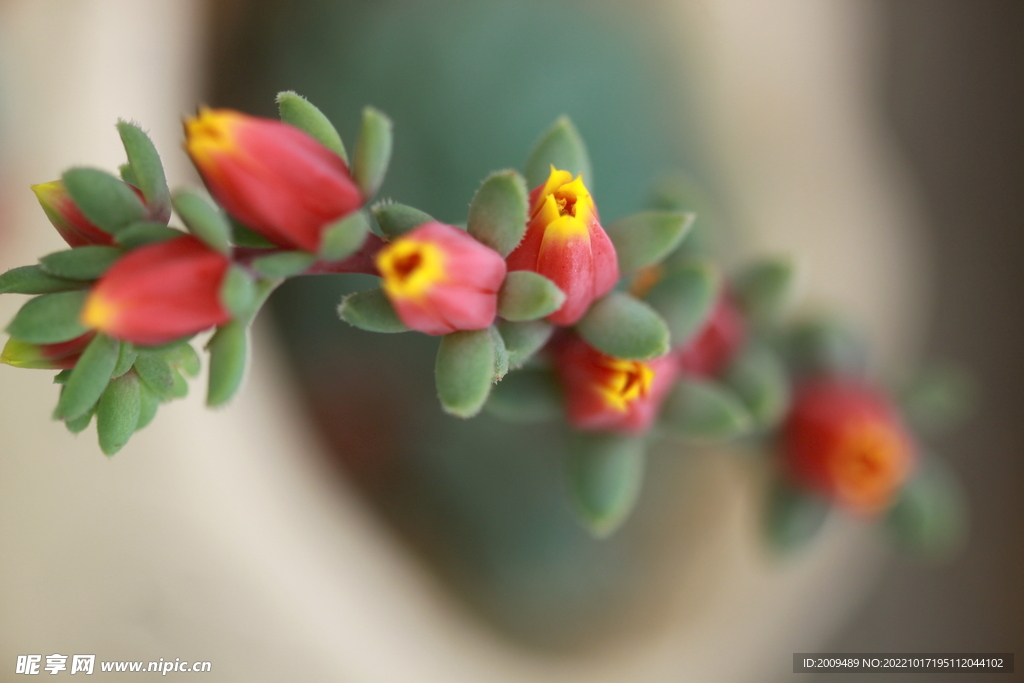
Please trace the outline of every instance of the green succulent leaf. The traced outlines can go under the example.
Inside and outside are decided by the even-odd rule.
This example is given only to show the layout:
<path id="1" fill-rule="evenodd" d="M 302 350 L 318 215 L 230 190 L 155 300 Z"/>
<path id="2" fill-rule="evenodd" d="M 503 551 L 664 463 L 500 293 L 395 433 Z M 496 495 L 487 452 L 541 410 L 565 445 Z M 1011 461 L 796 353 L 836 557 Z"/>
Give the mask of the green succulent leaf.
<path id="1" fill-rule="evenodd" d="M 540 274 L 530 271 L 513 271 L 508 274 L 498 294 L 498 314 L 507 321 L 517 322 L 537 320 L 557 311 L 565 301 L 565 295 L 555 283 Z"/>
<path id="2" fill-rule="evenodd" d="M 133 373 L 128 373 L 110 382 L 100 398 L 96 411 L 98 437 L 101 450 L 108 456 L 114 455 L 125 445 L 136 430 L 141 412 L 140 384 L 137 376 Z"/>
<path id="3" fill-rule="evenodd" d="M 126 163 L 119 166 L 119 177 L 125 182 L 138 188 L 138 181 L 135 177 L 134 172 L 131 167 L 131 165 Z"/>
<path id="4" fill-rule="evenodd" d="M 576 330 L 591 346 L 610 356 L 632 360 L 649 360 L 665 354 L 669 349 L 669 332 L 665 322 L 649 305 L 621 292 L 613 292 L 594 303 L 577 325 Z"/>
<path id="5" fill-rule="evenodd" d="M 48 344 L 68 341 L 84 334 L 89 330 L 80 322 L 80 315 L 86 299 L 88 295 L 88 291 L 72 291 L 40 295 L 26 302 L 20 309 L 6 329 L 11 336 L 32 344 Z"/>
<path id="6" fill-rule="evenodd" d="M 106 172 L 91 168 L 74 168 L 65 172 L 62 177 L 63 183 L 72 200 L 87 219 L 106 232 L 115 235 L 123 229 L 132 224 L 146 219 L 148 214 L 147 208 L 130 187 L 121 180 Z"/>
<path id="7" fill-rule="evenodd" d="M 117 364 L 120 352 L 120 342 L 98 333 L 85 349 L 68 378 L 62 392 L 53 418 L 67 421 L 79 418 L 94 407 L 109 383 Z"/>
<path id="8" fill-rule="evenodd" d="M 133 366 L 138 355 L 138 353 L 133 344 L 129 342 L 121 342 L 118 359 L 114 369 L 111 375 L 115 379 L 121 376 L 130 370 Z"/>
<path id="9" fill-rule="evenodd" d="M 79 417 L 74 419 L 65 421 L 65 425 L 69 432 L 76 435 L 84 431 L 90 424 L 95 414 L 95 407 Z"/>
<path id="10" fill-rule="evenodd" d="M 189 377 L 194 378 L 198 376 L 201 370 L 201 360 L 198 354 L 193 347 L 189 343 L 185 342 L 174 346 L 172 348 L 162 352 L 165 361 L 173 368 L 179 370 Z"/>
<path id="11" fill-rule="evenodd" d="M 574 125 L 566 115 L 558 118 L 550 128 L 541 135 L 528 156 L 525 168 L 525 178 L 530 189 L 542 184 L 548 179 L 551 167 L 569 172 L 575 176 L 582 175 L 584 183 L 591 191 L 593 181 L 590 160 L 585 143 Z"/>
<path id="12" fill-rule="evenodd" d="M 954 429 L 966 421 L 972 412 L 978 391 L 974 378 L 963 368 L 950 364 L 933 364 L 920 370 L 905 389 L 900 392 L 900 405 L 902 413 L 915 432 L 937 437 Z"/>
<path id="13" fill-rule="evenodd" d="M 372 290 L 346 295 L 338 306 L 338 314 L 341 319 L 353 326 L 370 332 L 391 333 L 406 332 L 410 330 L 402 323 L 386 295 L 382 289 L 378 288 Z"/>
<path id="14" fill-rule="evenodd" d="M 344 145 L 340 136 L 329 120 L 318 108 L 303 97 L 292 91 L 279 92 L 276 98 L 281 120 L 304 131 L 327 148 L 339 155 L 347 165 L 348 159 Z"/>
<path id="15" fill-rule="evenodd" d="M 328 227 L 323 233 L 319 256 L 322 260 L 331 261 L 337 261 L 347 258 L 357 251 L 364 243 L 371 227 L 367 216 L 363 211 L 358 211 L 343 218 Z"/>
<path id="16" fill-rule="evenodd" d="M 798 375 L 835 374 L 859 376 L 863 374 L 866 366 L 866 350 L 863 341 L 844 323 L 831 317 L 824 316 L 811 318 L 795 323 L 783 335 L 781 348 L 792 372 Z"/>
<path id="17" fill-rule="evenodd" d="M 962 545 L 966 538 L 968 522 L 966 498 L 956 477 L 942 462 L 932 457 L 927 457 L 920 464 L 914 476 L 906 483 L 897 500 L 885 519 L 887 527 L 900 545 L 916 553 L 938 559 L 948 557 Z"/>
<path id="18" fill-rule="evenodd" d="M 227 217 L 231 227 L 231 242 L 237 246 L 258 249 L 278 249 L 276 245 L 260 234 L 229 216 Z"/>
<path id="19" fill-rule="evenodd" d="M 383 235 L 390 240 L 401 236 L 426 223 L 435 221 L 430 215 L 413 207 L 397 203 L 385 203 L 376 205 L 371 209 Z"/>
<path id="20" fill-rule="evenodd" d="M 174 374 L 172 369 L 165 359 L 159 354 L 144 352 L 139 354 L 134 365 L 135 371 L 147 387 L 151 391 L 164 401 L 170 400 L 173 396 L 174 390 Z"/>
<path id="21" fill-rule="evenodd" d="M 190 189 L 183 189 L 175 192 L 172 202 L 175 211 L 192 234 L 216 251 L 226 254 L 231 253 L 232 229 L 231 223 L 221 210 L 200 193 Z"/>
<path id="22" fill-rule="evenodd" d="M 726 387 L 711 381 L 688 378 L 677 383 L 664 403 L 661 414 L 661 424 L 669 433 L 689 440 L 705 442 L 733 439 L 746 434 L 752 428 L 752 418 L 738 397 Z"/>
<path id="23" fill-rule="evenodd" d="M 494 381 L 499 363 L 495 340 L 490 330 L 455 332 L 442 337 L 435 364 L 435 377 L 437 390 L 443 409 L 448 413 L 461 418 L 469 418 L 479 413 L 487 399 Z"/>
<path id="24" fill-rule="evenodd" d="M 37 265 L 19 267 L 9 270 L 0 275 L 0 294 L 8 293 L 23 294 L 45 294 L 49 293 L 71 291 L 84 288 L 88 286 L 86 282 L 58 277 L 50 274 Z"/>
<path id="25" fill-rule="evenodd" d="M 371 107 L 366 107 L 363 111 L 363 118 L 359 138 L 356 146 L 352 170 L 354 179 L 361 190 L 364 198 L 369 199 L 375 196 L 383 182 L 390 160 L 393 142 L 392 135 L 392 122 L 386 115 Z"/>
<path id="26" fill-rule="evenodd" d="M 236 265 L 232 265 L 228 270 L 221 285 L 220 294 L 221 301 L 234 318 L 246 322 L 254 316 L 257 299 L 256 284 L 251 275 L 244 269 Z"/>
<path id="27" fill-rule="evenodd" d="M 695 214 L 689 213 L 658 211 L 647 211 L 622 218 L 609 225 L 605 230 L 615 247 L 621 274 L 627 275 L 649 266 L 659 263 L 667 256 L 676 249 L 689 232 L 694 222 Z"/>
<path id="28" fill-rule="evenodd" d="M 133 249 L 147 245 L 162 242 L 184 236 L 183 232 L 160 223 L 146 221 L 131 224 L 118 233 L 116 237 L 118 244 L 127 249 Z"/>
<path id="29" fill-rule="evenodd" d="M 776 552 L 782 554 L 793 552 L 807 545 L 822 529 L 830 511 L 830 507 L 827 501 L 815 495 L 797 489 L 784 481 L 775 481 L 768 492 L 763 528 L 767 544 Z"/>
<path id="30" fill-rule="evenodd" d="M 166 224 L 170 217 L 170 197 L 164 169 L 159 155 L 149 136 L 138 125 L 120 120 L 117 127 L 128 158 L 128 165 L 131 169 L 130 176 L 134 182 L 130 182 L 141 191 L 153 218 Z"/>
<path id="31" fill-rule="evenodd" d="M 738 275 L 733 283 L 732 290 L 738 304 L 745 315 L 758 325 L 772 325 L 778 323 L 793 301 L 796 289 L 796 266 L 792 260 L 785 258 L 771 258 L 757 261 L 751 264 Z"/>
<path id="32" fill-rule="evenodd" d="M 277 279 L 288 278 L 300 274 L 309 268 L 316 260 L 316 256 L 300 251 L 283 251 L 253 259 L 252 268 L 260 275 L 266 278 Z"/>
<path id="33" fill-rule="evenodd" d="M 621 526 L 635 506 L 643 481 L 645 466 L 645 455 L 642 439 L 617 435 L 581 434 L 574 437 L 568 460 L 568 486 L 570 498 L 580 519 L 590 533 L 599 538 L 607 537 Z"/>
<path id="34" fill-rule="evenodd" d="M 513 170 L 496 171 L 487 177 L 477 191 L 471 203 L 467 223 L 467 230 L 474 238 L 498 252 L 504 259 L 518 246 L 525 234 L 528 216 L 528 197 L 525 181 L 519 173 Z"/>
<path id="35" fill-rule="evenodd" d="M 725 374 L 725 383 L 734 390 L 747 409 L 757 429 L 768 429 L 774 427 L 783 419 L 790 405 L 791 393 L 789 378 L 784 364 L 777 354 L 762 346 L 755 346 L 745 350 L 732 363 Z"/>
<path id="36" fill-rule="evenodd" d="M 161 401 L 158 396 L 148 389 L 144 383 L 139 382 L 140 411 L 135 431 L 139 431 L 149 425 L 155 417 L 158 411 Z"/>
<path id="37" fill-rule="evenodd" d="M 516 322 L 502 321 L 497 324 L 497 328 L 503 339 L 507 350 L 509 366 L 513 370 L 521 367 L 529 360 L 546 344 L 555 329 L 550 323 L 539 321 Z"/>
<path id="38" fill-rule="evenodd" d="M 207 406 L 214 407 L 222 405 L 229 401 L 241 385 L 246 367 L 248 350 L 248 337 L 246 325 L 233 321 L 219 327 L 208 344 L 210 356 L 210 369 L 207 399 Z"/>
<path id="39" fill-rule="evenodd" d="M 123 251 L 117 247 L 94 245 L 89 245 L 52 253 L 40 259 L 40 265 L 47 273 L 60 278 L 89 281 L 97 279 L 123 255 Z"/>
<path id="40" fill-rule="evenodd" d="M 712 314 L 720 292 L 722 279 L 719 271 L 711 262 L 693 260 L 678 266 L 652 287 L 643 299 L 666 321 L 673 347 L 680 347 L 686 344 L 701 330 Z"/>
<path id="41" fill-rule="evenodd" d="M 550 421 L 557 419 L 563 415 L 562 394 L 559 386 L 554 376 L 548 371 L 536 369 L 524 369 L 510 374 L 493 388 L 485 407 L 487 412 L 505 421 L 520 423 L 530 423 Z"/>

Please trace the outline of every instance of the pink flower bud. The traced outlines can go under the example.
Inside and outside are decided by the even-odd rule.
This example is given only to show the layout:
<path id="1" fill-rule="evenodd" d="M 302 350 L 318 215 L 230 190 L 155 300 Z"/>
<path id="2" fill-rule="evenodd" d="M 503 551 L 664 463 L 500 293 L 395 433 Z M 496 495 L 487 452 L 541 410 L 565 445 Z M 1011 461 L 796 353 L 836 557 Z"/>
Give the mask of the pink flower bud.
<path id="1" fill-rule="evenodd" d="M 385 246 L 376 256 L 376 266 L 383 279 L 383 289 L 402 322 L 411 329 L 433 335 L 443 335 L 459 330 L 476 330 L 488 328 L 496 316 L 497 294 L 506 276 L 506 266 L 500 255 L 458 228 L 436 222 L 430 222 L 420 226 Z"/>
<path id="2" fill-rule="evenodd" d="M 669 355 L 645 362 L 620 359 L 603 354 L 573 334 L 555 342 L 552 347 L 556 368 L 565 392 L 569 421 L 576 428 L 588 431 L 606 431 L 639 434 L 650 428 L 676 376 L 675 362 Z"/>
<path id="3" fill-rule="evenodd" d="M 72 247 L 91 245 L 114 245 L 114 238 L 86 218 L 74 203 L 61 180 L 31 186 L 47 217 L 67 244 Z M 138 190 L 132 188 L 138 194 Z"/>
<path id="4" fill-rule="evenodd" d="M 182 237 L 141 247 L 131 252 L 116 262 L 93 287 L 86 301 L 81 317 L 83 324 L 112 337 L 142 345 L 161 345 L 226 322 L 231 316 L 220 300 L 220 288 L 230 264 L 226 256 L 208 247 L 193 236 Z"/>
<path id="5" fill-rule="evenodd" d="M 610 291 L 619 279 L 618 263 L 614 246 L 601 226 L 595 205 L 580 176 L 573 180 L 571 173 L 552 168 L 549 179 L 530 193 L 531 215 L 523 242 L 507 257 L 508 270 L 532 270 L 553 281 L 567 295 L 564 305 L 546 319 L 559 325 L 572 325 L 582 317 L 593 301 Z"/>
<path id="6" fill-rule="evenodd" d="M 882 395 L 873 388 L 851 379 L 823 378 L 806 382 L 796 392 L 793 407 L 783 427 L 784 460 L 793 477 L 802 484 L 831 498 L 844 507 L 863 514 L 877 513 L 888 507 L 911 471 L 915 460 L 912 444 L 896 413 Z"/>
<path id="7" fill-rule="evenodd" d="M 746 334 L 746 324 L 738 308 L 728 294 L 721 294 L 708 320 L 699 332 L 686 344 L 674 352 L 680 372 L 686 375 L 702 377 L 715 377 L 726 367 L 743 344 Z"/>
<path id="8" fill-rule="evenodd" d="M 82 353 L 94 336 L 95 332 L 89 332 L 74 339 L 65 342 L 50 344 L 31 344 L 12 337 L 7 342 L 0 356 L 0 363 L 7 364 L 15 367 L 37 369 L 69 369 L 74 367 Z"/>
<path id="9" fill-rule="evenodd" d="M 299 129 L 277 121 L 249 116 L 231 110 L 202 108 L 197 117 L 185 121 L 186 149 L 213 196 L 238 220 L 282 248 L 318 253 L 323 232 L 329 225 L 360 207 L 364 200 L 345 163 L 339 156 Z"/>

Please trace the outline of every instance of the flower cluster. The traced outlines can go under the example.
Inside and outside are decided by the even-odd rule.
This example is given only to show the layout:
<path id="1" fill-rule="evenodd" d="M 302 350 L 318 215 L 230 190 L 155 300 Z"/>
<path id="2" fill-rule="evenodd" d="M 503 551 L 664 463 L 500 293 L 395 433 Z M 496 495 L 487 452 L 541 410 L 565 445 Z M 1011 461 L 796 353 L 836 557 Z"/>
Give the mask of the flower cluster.
<path id="1" fill-rule="evenodd" d="M 900 507 L 903 520 L 915 518 L 901 502 L 925 460 L 898 413 L 878 387 L 835 360 L 835 338 L 825 327 L 787 322 L 786 308 L 793 292 L 793 267 L 787 260 L 764 259 L 727 278 L 690 235 L 696 220 L 683 199 L 603 225 L 593 191 L 586 148 L 569 119 L 559 119 L 540 139 L 527 160 L 527 176 L 509 169 L 487 176 L 473 198 L 464 226 L 446 224 L 411 206 L 388 201 L 371 204 L 381 185 L 391 156 L 391 124 L 385 116 L 368 107 L 351 164 L 339 135 L 321 111 L 294 93 L 280 94 L 281 122 L 206 107 L 185 122 L 185 147 L 212 198 L 190 189 L 169 192 L 158 153 L 140 127 L 118 123 L 128 159 L 118 176 L 82 167 L 33 188 L 46 215 L 70 248 L 0 275 L 0 291 L 34 295 L 13 318 L 0 362 L 19 367 L 55 369 L 62 388 L 55 415 L 77 434 L 95 418 L 101 449 L 112 455 L 153 418 L 160 403 L 183 396 L 201 363 L 189 340 L 211 330 L 208 404 L 223 405 L 237 390 L 246 364 L 248 327 L 272 289 L 291 276 L 357 271 L 379 277 L 379 288 L 347 295 L 337 308 L 340 318 L 363 330 L 391 333 L 411 331 L 440 337 L 435 373 L 439 399 L 445 412 L 465 419 L 485 410 L 500 418 L 523 421 L 561 419 L 574 434 L 568 456 L 570 492 L 583 521 L 596 535 L 608 534 L 624 521 L 640 488 L 645 447 L 654 438 L 670 438 L 699 443 L 741 440 L 760 443 L 777 454 L 774 470 L 780 483 L 770 515 L 781 539 L 794 539 L 808 508 L 824 500 L 863 516 L 878 516 Z M 185 228 L 170 227 L 172 208 Z"/>

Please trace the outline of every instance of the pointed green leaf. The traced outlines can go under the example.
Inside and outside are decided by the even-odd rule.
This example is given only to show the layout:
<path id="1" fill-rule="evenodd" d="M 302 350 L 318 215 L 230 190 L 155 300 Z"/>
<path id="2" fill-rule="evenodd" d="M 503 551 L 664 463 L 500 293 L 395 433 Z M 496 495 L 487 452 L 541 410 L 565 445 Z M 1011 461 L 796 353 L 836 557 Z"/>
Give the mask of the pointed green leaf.
<path id="1" fill-rule="evenodd" d="M 73 291 L 40 295 L 26 302 L 20 309 L 6 329 L 7 333 L 25 342 L 36 344 L 47 344 L 68 341 L 86 333 L 89 329 L 80 322 L 80 314 L 88 295 L 88 291 Z"/>
<path id="2" fill-rule="evenodd" d="M 53 383 L 62 385 L 66 383 L 72 371 L 71 369 L 64 369 L 57 373 L 54 377 Z"/>
<path id="3" fill-rule="evenodd" d="M 173 371 L 174 387 L 169 400 L 180 399 L 184 398 L 188 395 L 189 389 L 188 383 L 184 377 L 178 370 Z"/>
<path id="4" fill-rule="evenodd" d="M 48 273 L 57 277 L 78 280 L 96 280 L 125 253 L 117 247 L 94 245 L 89 245 L 53 253 L 40 258 L 40 266 Z"/>
<path id="5" fill-rule="evenodd" d="M 37 265 L 17 267 L 0 274 L 0 294 L 8 293 L 23 294 L 41 294 L 70 291 L 87 287 L 89 283 L 57 277 L 50 274 Z"/>
<path id="6" fill-rule="evenodd" d="M 372 212 L 384 236 L 389 239 L 394 239 L 426 223 L 436 220 L 428 214 L 412 207 L 397 203 L 379 203 L 372 208 Z"/>
<path id="7" fill-rule="evenodd" d="M 746 316 L 758 325 L 769 325 L 778 323 L 793 301 L 796 289 L 796 268 L 793 260 L 782 258 L 773 258 L 758 261 L 748 266 L 736 277 L 732 290 L 738 304 Z"/>
<path id="8" fill-rule="evenodd" d="M 772 428 L 780 422 L 788 410 L 790 403 L 790 381 L 782 360 L 770 350 L 760 347 L 753 347 L 747 349 L 732 362 L 725 375 L 725 383 L 734 390 L 747 409 L 756 428 L 763 429 Z"/>
<path id="9" fill-rule="evenodd" d="M 229 216 L 228 220 L 231 227 L 231 242 L 237 246 L 244 247 L 262 249 L 278 249 L 276 245 L 263 236 Z"/>
<path id="10" fill-rule="evenodd" d="M 784 482 L 775 481 L 768 493 L 766 513 L 764 519 L 764 533 L 769 546 L 778 553 L 788 553 L 803 547 L 819 533 L 825 522 L 830 510 L 828 502 L 818 496 L 796 489 Z"/>
<path id="11" fill-rule="evenodd" d="M 513 370 L 523 366 L 538 351 L 545 345 L 550 338 L 554 330 L 553 325 L 542 321 L 514 322 L 502 321 L 496 325 L 504 341 L 508 355 L 509 368 Z"/>
<path id="12" fill-rule="evenodd" d="M 147 245 L 165 241 L 183 236 L 183 232 L 160 223 L 146 221 L 131 224 L 116 235 L 117 243 L 127 249 L 133 249 Z"/>
<path id="13" fill-rule="evenodd" d="M 352 170 L 354 179 L 362 191 L 364 198 L 369 199 L 376 195 L 385 177 L 392 151 L 392 122 L 386 115 L 371 107 L 366 107 L 363 111 L 363 118 L 359 138 L 356 146 Z"/>
<path id="14" fill-rule="evenodd" d="M 669 334 L 665 321 L 648 305 L 628 295 L 618 292 L 613 292 L 594 303 L 577 325 L 576 330 L 587 342 L 600 351 L 614 357 L 633 360 L 649 360 L 665 354 L 669 349 Z"/>
<path id="15" fill-rule="evenodd" d="M 686 439 L 698 441 L 715 441 L 732 439 L 746 434 L 752 426 L 752 419 L 738 397 L 725 387 L 714 382 L 689 378 L 678 383 L 673 389 L 666 400 L 661 413 L 661 424 L 668 432 Z"/>
<path id="16" fill-rule="evenodd" d="M 231 224 L 221 210 L 200 193 L 190 189 L 183 189 L 175 192 L 172 201 L 174 209 L 191 233 L 215 250 L 225 254 L 231 254 Z"/>
<path id="17" fill-rule="evenodd" d="M 708 261 L 691 261 L 677 267 L 651 288 L 643 300 L 663 317 L 668 327 L 672 346 L 678 348 L 690 341 L 697 332 L 701 330 L 711 315 L 720 292 L 722 278 L 717 268 Z"/>
<path id="18" fill-rule="evenodd" d="M 349 215 L 334 223 L 325 230 L 322 237 L 319 257 L 326 261 L 337 261 L 347 258 L 357 251 L 365 243 L 370 227 L 368 218 L 362 210 Z"/>
<path id="19" fill-rule="evenodd" d="M 119 120 L 117 127 L 127 155 L 134 185 L 142 192 L 153 218 L 166 224 L 170 217 L 170 197 L 164 169 L 159 155 L 149 136 L 137 125 Z"/>
<path id="20" fill-rule="evenodd" d="M 112 378 L 118 378 L 130 370 L 134 364 L 137 357 L 138 353 L 133 344 L 129 342 L 121 342 L 118 359 L 115 368 L 111 374 Z"/>
<path id="21" fill-rule="evenodd" d="M 525 167 L 525 178 L 529 187 L 533 188 L 542 184 L 548 179 L 551 167 L 570 172 L 574 176 L 582 175 L 584 183 L 592 192 L 592 174 L 589 156 L 582 138 L 569 118 L 563 115 L 542 135 L 529 154 Z"/>
<path id="22" fill-rule="evenodd" d="M 134 373 L 129 373 L 111 381 L 99 400 L 96 412 L 98 437 L 101 450 L 108 456 L 116 454 L 125 445 L 136 430 L 141 410 L 139 379 Z"/>
<path id="23" fill-rule="evenodd" d="M 498 315 L 509 321 L 518 322 L 540 319 L 558 310 L 565 301 L 565 295 L 555 283 L 540 274 L 530 271 L 513 271 L 508 274 L 498 294 Z"/>
<path id="24" fill-rule="evenodd" d="M 493 388 L 484 409 L 491 414 L 503 420 L 520 423 L 528 423 L 552 421 L 563 416 L 562 394 L 557 381 L 549 371 L 534 369 L 526 369 L 511 373 Z"/>
<path id="25" fill-rule="evenodd" d="M 905 485 L 896 502 L 885 519 L 886 525 L 899 543 L 909 550 L 938 559 L 948 557 L 963 545 L 967 532 L 967 509 L 966 498 L 956 476 L 941 461 L 929 456 L 919 464 L 917 471 Z"/>
<path id="26" fill-rule="evenodd" d="M 615 247 L 621 274 L 627 275 L 648 266 L 658 263 L 675 250 L 689 232 L 693 224 L 695 215 L 691 213 L 656 211 L 648 211 L 621 218 L 607 227 L 606 231 Z"/>
<path id="27" fill-rule="evenodd" d="M 136 428 L 137 432 L 150 424 L 157 414 L 161 401 L 153 392 L 148 389 L 144 383 L 139 382 L 140 398 L 140 410 Z"/>
<path id="28" fill-rule="evenodd" d="M 81 416 L 74 419 L 65 421 L 65 425 L 69 432 L 77 435 L 86 429 L 90 424 L 95 413 L 95 407 L 94 407 Z"/>
<path id="29" fill-rule="evenodd" d="M 499 382 L 507 373 L 509 369 L 509 361 L 507 349 L 503 339 L 496 327 L 492 325 L 487 331 L 489 332 L 494 351 L 494 370 L 492 380 L 495 383 Z"/>
<path id="30" fill-rule="evenodd" d="M 121 180 L 101 170 L 90 168 L 74 168 L 65 172 L 62 177 L 65 188 L 80 211 L 95 225 L 111 234 L 116 234 L 131 224 L 146 219 L 148 213 L 146 207 L 131 188 Z"/>
<path id="31" fill-rule="evenodd" d="M 643 481 L 645 466 L 645 455 L 642 439 L 616 435 L 582 434 L 575 436 L 568 459 L 568 485 L 570 498 L 582 522 L 593 535 L 599 538 L 607 537 L 621 526 L 635 506 Z"/>
<path id="32" fill-rule="evenodd" d="M 149 389 L 164 401 L 171 399 L 174 391 L 174 375 L 170 366 L 160 354 L 144 352 L 139 354 L 134 365 L 134 370 Z"/>
<path id="33" fill-rule="evenodd" d="M 495 377 L 496 351 L 490 330 L 455 332 L 442 337 L 435 364 L 435 378 L 439 398 L 445 411 L 458 417 L 469 418 L 479 413 L 489 394 Z"/>
<path id="34" fill-rule="evenodd" d="M 393 333 L 410 331 L 401 321 L 383 290 L 379 288 L 344 296 L 338 308 L 338 314 L 341 319 L 353 326 L 370 332 Z"/>
<path id="35" fill-rule="evenodd" d="M 55 419 L 70 420 L 80 417 L 92 408 L 106 389 L 119 357 L 120 343 L 102 334 L 97 334 L 83 353 L 69 376 L 62 392 L 54 415 Z"/>
<path id="36" fill-rule="evenodd" d="M 345 148 L 339 134 L 329 120 L 318 108 L 303 97 L 292 91 L 279 92 L 276 98 L 281 120 L 304 131 L 323 145 L 340 156 L 347 164 L 348 160 Z"/>
<path id="37" fill-rule="evenodd" d="M 222 282 L 220 292 L 220 299 L 225 308 L 230 312 L 233 318 L 247 322 L 253 315 L 256 302 L 256 285 L 250 274 L 240 266 L 232 265 L 228 270 Z"/>
<path id="38" fill-rule="evenodd" d="M 138 187 L 138 182 L 130 165 L 126 163 L 119 166 L 119 174 L 122 180 L 127 183 L 136 187 Z"/>
<path id="39" fill-rule="evenodd" d="M 525 234 L 528 216 L 528 195 L 525 181 L 519 173 L 513 170 L 497 171 L 487 177 L 477 191 L 470 206 L 466 229 L 474 238 L 498 252 L 503 257 L 507 257 L 518 245 Z"/>
<path id="40" fill-rule="evenodd" d="M 164 359 L 171 367 L 182 371 L 187 376 L 194 378 L 198 376 L 201 370 L 201 359 L 191 344 L 183 343 L 176 346 L 166 351 L 162 352 Z"/>
<path id="41" fill-rule="evenodd" d="M 210 368 L 207 405 L 213 407 L 225 404 L 236 393 L 242 382 L 247 361 L 248 343 L 246 326 L 234 321 L 218 328 L 208 344 L 210 356 Z"/>
<path id="42" fill-rule="evenodd" d="M 283 251 L 260 257 L 253 260 L 252 267 L 261 276 L 274 279 L 291 277 L 300 274 L 309 268 L 316 260 L 316 256 L 300 251 Z"/>
<path id="43" fill-rule="evenodd" d="M 784 335 L 781 347 L 792 372 L 799 375 L 831 374 L 862 375 L 866 366 L 866 351 L 864 342 L 844 323 L 827 315 L 803 320 L 791 326 Z"/>

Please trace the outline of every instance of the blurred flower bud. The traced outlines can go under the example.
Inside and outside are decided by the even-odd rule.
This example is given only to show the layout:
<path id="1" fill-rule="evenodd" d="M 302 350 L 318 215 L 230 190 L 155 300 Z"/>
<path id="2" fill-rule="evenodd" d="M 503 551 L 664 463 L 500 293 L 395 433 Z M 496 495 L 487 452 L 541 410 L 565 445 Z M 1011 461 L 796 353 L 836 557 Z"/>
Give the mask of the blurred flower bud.
<path id="1" fill-rule="evenodd" d="M 221 301 L 221 287 L 230 265 L 226 256 L 210 248 L 195 237 L 183 236 L 178 238 L 141 247 L 131 252 L 116 262 L 93 287 L 86 301 L 81 317 L 83 324 L 112 337 L 142 345 L 161 345 L 226 322 L 231 316 Z"/>
<path id="2" fill-rule="evenodd" d="M 674 352 L 680 373 L 687 375 L 710 378 L 718 375 L 728 364 L 743 344 L 746 334 L 746 324 L 737 306 L 728 294 L 721 294 L 718 299 L 707 321 L 692 339 Z"/>
<path id="3" fill-rule="evenodd" d="M 13 337 L 9 338 L 0 355 L 0 363 L 22 368 L 37 369 L 69 369 L 74 367 L 80 356 L 94 336 L 95 332 L 89 332 L 69 341 L 51 344 L 32 344 Z"/>
<path id="4" fill-rule="evenodd" d="M 619 277 L 615 248 L 600 224 L 596 207 L 580 176 L 573 180 L 571 173 L 552 168 L 548 180 L 530 193 L 530 218 L 524 239 L 507 258 L 509 271 L 526 270 L 537 272 L 554 282 L 566 295 L 565 304 L 546 319 L 558 325 L 572 325 L 580 319 L 593 301 L 610 291 L 615 285 Z"/>
<path id="5" fill-rule="evenodd" d="M 573 335 L 554 342 L 553 349 L 556 367 L 565 391 L 569 421 L 580 430 L 620 432 L 640 434 L 647 430 L 657 416 L 660 407 L 676 376 L 675 362 L 669 355 L 645 362 L 627 360 L 611 357 L 596 350 L 579 337 Z"/>
<path id="6" fill-rule="evenodd" d="M 903 426 L 891 406 L 878 391 L 855 380 L 840 378 L 823 378 L 809 381 L 797 389 L 792 409 L 783 427 L 784 458 L 790 472 L 798 482 L 831 498 L 843 507 L 865 514 L 877 513 L 888 507 L 910 473 L 915 459 L 911 443 Z"/>
<path id="7" fill-rule="evenodd" d="M 114 245 L 114 238 L 86 218 L 75 204 L 61 180 L 30 186 L 46 215 L 61 236 L 71 248 L 89 245 Z"/>
<path id="8" fill-rule="evenodd" d="M 499 254 L 458 228 L 436 222 L 429 222 L 407 233 L 384 247 L 376 257 L 376 265 L 383 279 L 383 289 L 401 321 L 409 328 L 432 335 L 443 335 L 459 330 L 478 330 L 487 328 L 495 319 L 498 293 L 506 274 L 505 263 Z"/>
<path id="9" fill-rule="evenodd" d="M 186 149 L 203 178 L 209 190 L 228 212 L 248 227 L 282 248 L 318 253 L 323 232 L 334 222 L 359 208 L 363 203 L 363 197 L 341 157 L 298 128 L 273 120 L 248 116 L 232 110 L 203 108 L 196 117 L 186 120 Z"/>

